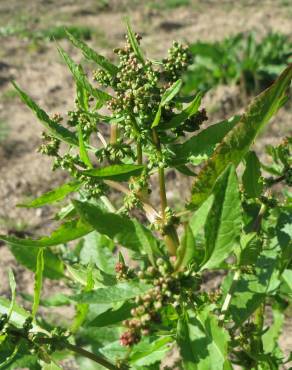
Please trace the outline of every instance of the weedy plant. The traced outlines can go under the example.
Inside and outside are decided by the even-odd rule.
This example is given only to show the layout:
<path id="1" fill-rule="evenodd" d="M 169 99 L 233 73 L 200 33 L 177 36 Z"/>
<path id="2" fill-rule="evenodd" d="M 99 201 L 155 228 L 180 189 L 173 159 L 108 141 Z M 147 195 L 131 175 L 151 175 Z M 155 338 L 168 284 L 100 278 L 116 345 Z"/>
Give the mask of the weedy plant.
<path id="1" fill-rule="evenodd" d="M 114 51 L 120 63 L 114 64 L 68 33 L 69 40 L 82 51 L 85 58 L 96 63 L 98 70 L 93 74 L 99 88 L 89 82 L 81 65 L 77 65 L 60 46 L 59 52 L 72 73 L 76 84 L 75 109 L 66 117 L 56 114 L 51 117 L 15 84 L 20 97 L 46 128 L 39 151 L 54 158 L 53 169 L 61 168 L 68 172 L 73 180 L 21 206 L 34 208 L 58 202 L 75 193 L 75 197 L 56 213 L 60 225 L 51 235 L 36 239 L 1 236 L 19 262 L 35 272 L 34 296 L 22 295 L 33 303 L 29 313 L 15 303 L 16 285 L 13 273 L 9 272 L 12 295 L 11 301 L 0 298 L 1 368 L 10 369 L 24 367 L 35 369 L 61 368 L 60 360 L 73 357 L 82 369 L 109 368 L 158 369 L 173 348 L 177 349 L 179 367 L 187 369 L 231 369 L 236 365 L 244 369 L 278 369 L 289 360 L 282 352 L 278 343 L 284 320 L 284 311 L 291 301 L 291 194 L 286 187 L 291 186 L 291 138 L 286 138 L 278 147 L 268 148 L 273 160 L 263 166 L 251 147 L 258 134 L 286 101 L 292 74 L 292 66 L 288 67 L 270 87 L 252 101 L 243 114 L 202 129 L 201 125 L 207 119 L 206 110 L 200 109 L 201 93 L 188 97 L 182 94 L 183 83 L 181 77 L 193 59 L 188 47 L 175 42 L 163 62 L 147 59 L 140 46 L 140 38 L 127 23 L 126 45 Z M 172 170 L 194 178 L 190 196 L 186 196 L 187 205 L 178 204 L 175 210 L 168 206 L 166 172 Z M 72 304 L 75 308 L 75 315 L 71 323 L 56 328 L 50 317 L 38 314 L 38 307 L 66 306 Z M 71 289 L 73 293 L 41 296 L 43 277 L 63 280 Z M 206 282 L 209 274 L 220 271 L 218 289 L 211 289 Z M 158 178 L 160 206 L 156 204 L 152 192 L 154 178 Z M 111 189 L 120 194 L 120 198 L 111 196 Z M 68 242 L 80 240 L 70 248 Z"/>
<path id="2" fill-rule="evenodd" d="M 270 33 L 258 42 L 255 33 L 246 34 L 240 33 L 234 36 L 229 37 L 219 42 L 205 43 L 200 41 L 190 45 L 190 49 L 194 57 L 194 62 L 190 67 L 185 77 L 186 82 L 184 89 L 187 94 L 195 89 L 206 91 L 220 84 L 236 84 L 240 85 L 243 95 L 252 94 L 256 94 L 269 86 L 280 72 L 291 62 L 292 44 L 288 37 L 282 34 L 276 33 Z"/>

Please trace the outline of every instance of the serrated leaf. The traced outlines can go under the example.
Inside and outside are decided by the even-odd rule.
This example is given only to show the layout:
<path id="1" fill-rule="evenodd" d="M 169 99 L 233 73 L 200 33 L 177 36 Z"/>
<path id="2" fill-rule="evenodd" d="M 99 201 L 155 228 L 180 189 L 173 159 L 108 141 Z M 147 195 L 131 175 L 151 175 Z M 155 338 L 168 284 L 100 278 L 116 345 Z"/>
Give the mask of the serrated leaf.
<path id="1" fill-rule="evenodd" d="M 117 309 L 113 309 L 111 308 L 104 312 L 100 314 L 88 323 L 87 326 L 92 327 L 103 327 L 107 326 L 114 325 L 124 320 L 128 319 L 131 315 L 131 309 L 135 306 L 129 302 L 125 302 L 122 306 Z"/>
<path id="2" fill-rule="evenodd" d="M 105 288 L 100 288 L 93 291 L 79 294 L 69 297 L 73 300 L 79 302 L 96 304 L 101 303 L 111 303 L 127 301 L 129 299 L 134 298 L 139 295 L 146 293 L 152 286 L 141 283 L 132 281 L 132 282 L 119 283 L 119 284 Z"/>
<path id="3" fill-rule="evenodd" d="M 183 362 L 183 368 L 187 370 L 222 370 L 226 369 L 229 363 L 228 358 L 228 346 L 229 336 L 225 329 L 219 326 L 217 318 L 212 314 L 208 308 L 207 308 L 195 314 L 194 312 L 188 311 L 188 318 L 184 317 L 178 320 L 177 336 L 177 340 L 182 358 Z"/>
<path id="4" fill-rule="evenodd" d="M 42 284 L 43 280 L 44 262 L 44 250 L 45 249 L 41 248 L 38 251 L 37 256 L 35 273 L 34 288 L 34 294 L 32 310 L 32 316 L 34 320 L 39 306 L 41 294 Z"/>
<path id="5" fill-rule="evenodd" d="M 246 193 L 247 197 L 252 198 L 254 198 L 260 196 L 262 192 L 263 188 L 263 183 L 261 179 L 261 165 L 259 160 L 255 152 L 251 150 L 246 156 L 246 165 L 245 170 L 243 174 L 242 179 L 243 184 L 245 193 Z"/>
<path id="6" fill-rule="evenodd" d="M 238 184 L 236 173 L 233 166 L 230 166 L 221 176 L 216 183 L 213 191 L 214 197 L 213 205 L 208 214 L 207 221 L 205 225 L 206 251 L 202 267 L 202 269 L 218 268 L 223 261 L 235 250 L 236 243 L 239 239 L 242 227 L 242 215 Z"/>
<path id="7" fill-rule="evenodd" d="M 201 103 L 202 95 L 201 93 L 198 93 L 189 105 L 180 113 L 174 116 L 170 121 L 165 123 L 161 128 L 164 129 L 172 129 L 177 127 L 183 122 L 197 113 Z"/>
<path id="8" fill-rule="evenodd" d="M 98 232 L 107 236 L 114 241 L 119 244 L 127 248 L 137 251 L 137 250 L 144 251 L 143 241 L 139 235 L 136 231 L 136 222 L 134 222 L 130 219 L 125 216 L 121 216 L 114 213 L 106 212 L 96 205 L 90 204 L 91 203 L 77 201 L 73 201 L 73 202 L 76 209 L 82 220 L 87 223 Z M 141 227 L 146 233 L 150 233 L 149 232 L 142 224 Z"/>
<path id="9" fill-rule="evenodd" d="M 247 152 L 258 134 L 265 126 L 270 119 L 278 110 L 285 95 L 286 91 L 290 84 L 292 75 L 292 65 L 290 65 L 271 86 L 253 100 L 246 112 L 242 117 L 239 123 L 229 132 L 217 148 L 214 153 L 201 170 L 193 185 L 192 192 L 192 197 L 190 203 L 190 207 L 196 208 L 206 199 L 211 192 L 214 185 L 217 179 L 223 172 L 229 164 L 233 163 L 236 168 Z"/>
<path id="10" fill-rule="evenodd" d="M 172 145 L 171 149 L 174 154 L 173 164 L 180 163 L 191 162 L 197 165 L 211 156 L 214 151 L 217 144 L 220 143 L 225 136 L 239 121 L 240 117 L 235 115 L 232 119 L 222 121 L 216 124 L 214 124 L 201 131 L 201 132 L 181 144 Z"/>
<path id="11" fill-rule="evenodd" d="M 66 31 L 67 36 L 68 34 L 68 38 L 72 43 L 73 45 L 82 51 L 84 56 L 87 60 L 95 62 L 95 63 L 108 72 L 113 76 L 117 73 L 118 69 L 118 67 L 111 63 L 108 59 L 103 56 L 99 54 L 91 48 L 85 43 L 71 34 L 67 29 Z"/>
<path id="12" fill-rule="evenodd" d="M 83 223 L 79 220 L 75 220 L 71 221 L 68 221 L 59 226 L 50 236 L 45 236 L 38 239 L 34 239 L 26 238 L 24 239 L 12 236 L 8 236 L 0 235 L 0 239 L 11 245 L 23 247 L 46 247 L 53 246 L 66 243 L 73 240 L 77 239 L 87 234 L 93 230 L 93 229 L 90 225 Z"/>
<path id="13" fill-rule="evenodd" d="M 84 175 L 101 179 L 103 179 L 115 181 L 127 181 L 133 176 L 138 176 L 141 174 L 145 167 L 143 165 L 125 164 L 119 164 L 115 165 L 111 165 L 106 167 L 87 170 L 82 172 Z"/>
<path id="14" fill-rule="evenodd" d="M 135 35 L 131 27 L 130 23 L 128 19 L 126 19 L 127 33 L 129 41 L 130 44 L 137 58 L 143 63 L 144 63 L 144 57 L 142 51 Z"/>
<path id="15" fill-rule="evenodd" d="M 103 91 L 97 89 L 92 86 L 87 79 L 84 73 L 80 71 L 79 67 L 70 57 L 61 47 L 58 47 L 58 50 L 63 59 L 69 68 L 77 84 L 78 84 L 84 88 L 88 93 L 94 97 L 99 101 L 101 105 L 112 98 L 110 95 Z"/>
<path id="16" fill-rule="evenodd" d="M 43 125 L 47 128 L 51 135 L 69 144 L 74 146 L 78 146 L 78 140 L 75 134 L 68 130 L 64 127 L 54 121 L 50 119 L 46 112 L 39 107 L 24 91 L 20 89 L 18 85 L 14 82 L 12 82 L 13 86 L 17 91 L 22 100 L 34 113 Z"/>
<path id="17" fill-rule="evenodd" d="M 21 246 L 10 245 L 10 250 L 18 262 L 30 270 L 36 272 L 37 257 L 39 252 L 40 248 L 36 247 L 24 248 Z M 51 279 L 59 279 L 63 278 L 64 266 L 62 261 L 58 257 L 58 256 L 53 253 L 48 249 L 44 253 L 45 259 L 44 276 Z"/>
<path id="18" fill-rule="evenodd" d="M 69 194 L 79 189 L 81 185 L 80 183 L 76 181 L 72 181 L 72 182 L 67 183 L 60 186 L 44 194 L 37 198 L 32 201 L 24 203 L 18 205 L 19 207 L 34 208 L 41 207 L 45 205 L 54 203 L 62 200 Z"/>

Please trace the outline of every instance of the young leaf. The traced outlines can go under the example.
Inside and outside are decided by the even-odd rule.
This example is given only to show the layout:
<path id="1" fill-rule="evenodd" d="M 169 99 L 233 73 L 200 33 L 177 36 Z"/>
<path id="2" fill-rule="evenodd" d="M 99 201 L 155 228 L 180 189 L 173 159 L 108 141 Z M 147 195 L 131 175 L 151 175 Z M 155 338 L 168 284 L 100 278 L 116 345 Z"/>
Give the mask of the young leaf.
<path id="1" fill-rule="evenodd" d="M 242 177 L 243 187 L 244 185 L 244 190 L 248 198 L 255 198 L 259 196 L 262 192 L 263 188 L 263 183 L 261 180 L 261 165 L 259 160 L 255 152 L 253 151 L 252 151 L 247 154 L 246 159 L 246 167 Z"/>
<path id="2" fill-rule="evenodd" d="M 109 180 L 116 181 L 127 181 L 133 176 L 138 176 L 141 174 L 145 167 L 143 165 L 125 164 L 117 164 L 115 165 L 111 165 L 106 167 L 87 170 L 82 172 L 85 175 L 92 177 Z"/>
<path id="3" fill-rule="evenodd" d="M 41 294 L 44 266 L 44 250 L 45 249 L 41 248 L 38 250 L 36 268 L 34 286 L 34 296 L 32 310 L 32 316 L 34 320 L 39 306 Z"/>
<path id="4" fill-rule="evenodd" d="M 151 287 L 151 286 L 141 283 L 132 281 L 133 282 L 120 283 L 116 285 L 104 288 L 100 288 L 93 291 L 79 294 L 69 297 L 74 301 L 92 304 L 105 303 L 110 303 L 121 302 L 126 301 L 139 295 L 146 293 Z"/>
<path id="5" fill-rule="evenodd" d="M 182 358 L 183 362 L 183 368 L 187 370 L 203 370 L 212 369 L 220 370 L 231 369 L 227 355 L 229 336 L 225 329 L 220 327 L 216 317 L 210 313 L 210 308 L 203 308 L 205 309 L 195 314 L 194 312 L 188 311 L 188 317 L 184 317 L 178 320 L 177 336 L 177 340 Z"/>
<path id="6" fill-rule="evenodd" d="M 79 147 L 80 157 L 82 161 L 86 164 L 88 168 L 92 168 L 93 167 L 91 163 L 90 159 L 87 152 L 83 137 L 82 127 L 80 123 L 78 125 L 78 133 Z"/>
<path id="7" fill-rule="evenodd" d="M 53 246 L 66 243 L 73 240 L 77 239 L 87 234 L 93 230 L 93 228 L 87 224 L 82 223 L 80 220 L 75 220 L 71 221 L 68 221 L 64 223 L 58 228 L 49 236 L 45 236 L 38 239 L 28 239 L 30 238 L 22 239 L 17 237 L 0 235 L 0 239 L 12 245 L 23 247 L 46 247 Z"/>
<path id="8" fill-rule="evenodd" d="M 50 119 L 46 112 L 39 107 L 25 92 L 21 90 L 15 82 L 12 82 L 13 86 L 14 86 L 23 102 L 32 110 L 40 121 L 49 131 L 53 136 L 69 144 L 74 146 L 78 146 L 78 140 L 74 133 L 73 133 L 54 121 Z"/>
<path id="9" fill-rule="evenodd" d="M 82 184 L 76 181 L 72 181 L 72 182 L 67 183 L 60 186 L 44 194 L 30 202 L 24 203 L 17 205 L 20 207 L 33 208 L 42 207 L 42 206 L 63 200 L 67 195 L 79 189 L 81 185 Z"/>
<path id="10" fill-rule="evenodd" d="M 108 59 L 101 55 L 96 52 L 86 44 L 82 41 L 74 36 L 67 30 L 66 29 L 66 33 L 69 39 L 75 47 L 79 48 L 83 53 L 84 56 L 87 60 L 95 62 L 95 63 L 108 72 L 113 76 L 117 73 L 118 69 L 115 65 L 111 63 Z"/>
<path id="11" fill-rule="evenodd" d="M 210 158 L 201 170 L 193 185 L 190 206 L 196 208 L 206 199 L 211 192 L 216 180 L 229 164 L 233 163 L 236 168 L 246 154 L 258 134 L 265 126 L 269 120 L 278 110 L 285 95 L 286 91 L 290 84 L 292 75 L 292 65 L 290 65 L 270 87 L 254 99 L 243 116 L 240 121 L 226 136 Z"/>
<path id="12" fill-rule="evenodd" d="M 68 66 L 77 84 L 78 84 L 84 88 L 88 93 L 94 97 L 102 104 L 111 99 L 111 96 L 105 92 L 102 91 L 95 88 L 90 84 L 85 75 L 81 72 L 79 67 L 70 57 L 60 46 L 58 50 L 63 59 Z"/>
<path id="13" fill-rule="evenodd" d="M 36 273 L 37 259 L 40 248 L 36 247 L 24 248 L 21 246 L 10 245 L 9 249 L 14 256 L 18 262 L 30 270 Z M 52 252 L 48 249 L 44 253 L 45 262 L 44 263 L 44 273 L 43 271 L 44 276 L 50 279 L 60 279 L 64 277 L 64 267 L 63 263 L 57 255 Z"/>
<path id="14" fill-rule="evenodd" d="M 131 27 L 130 23 L 128 19 L 126 19 L 126 22 L 128 39 L 133 50 L 136 56 L 140 61 L 140 62 L 144 63 L 144 57 L 142 51 L 135 35 Z"/>
<path id="15" fill-rule="evenodd" d="M 136 251 L 138 250 L 143 251 L 144 249 L 143 240 L 136 231 L 136 224 L 130 219 L 125 216 L 121 216 L 117 214 L 113 213 L 106 212 L 96 205 L 91 204 L 86 202 L 82 202 L 75 200 L 73 202 L 76 209 L 81 218 L 93 228 L 100 233 L 105 235 L 119 244 L 125 247 Z M 149 235 L 149 231 L 145 227 L 141 225 L 141 227 L 144 231 L 145 228 L 145 233 Z"/>
<path id="16" fill-rule="evenodd" d="M 10 269 L 8 271 L 9 278 L 9 282 L 11 291 L 11 301 L 8 313 L 8 320 L 9 320 L 12 314 L 14 307 L 16 299 L 16 283 L 13 271 L 14 270 Z"/>
<path id="17" fill-rule="evenodd" d="M 205 226 L 206 250 L 205 257 L 203 263 L 202 269 L 219 267 L 220 263 L 232 253 L 240 236 L 242 225 L 242 220 L 241 205 L 238 186 L 237 176 L 233 166 L 230 166 L 221 176 L 216 183 L 213 191 L 214 197 L 214 201 L 212 207 L 209 212 Z"/>

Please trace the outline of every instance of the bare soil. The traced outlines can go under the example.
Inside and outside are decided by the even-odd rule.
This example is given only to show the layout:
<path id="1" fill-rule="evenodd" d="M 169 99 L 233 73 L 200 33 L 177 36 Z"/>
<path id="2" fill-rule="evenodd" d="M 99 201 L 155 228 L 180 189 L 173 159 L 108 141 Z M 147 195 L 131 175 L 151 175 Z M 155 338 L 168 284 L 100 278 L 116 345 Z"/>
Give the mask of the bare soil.
<path id="1" fill-rule="evenodd" d="M 128 1 L 110 0 L 107 7 L 100 6 L 101 1 L 91 0 L 36 0 L 30 1 L 0 0 L 0 27 L 26 24 L 31 30 L 43 29 L 54 25 L 84 25 L 92 27 L 95 31 L 91 44 L 103 54 L 112 57 L 112 47 L 122 44 L 124 31 L 122 19 L 126 14 L 130 15 L 134 26 L 143 36 L 143 46 L 150 57 L 162 57 L 174 39 L 190 41 L 201 40 L 219 40 L 229 35 L 255 30 L 259 37 L 271 31 L 277 31 L 288 35 L 292 34 L 292 0 L 257 1 L 211 0 L 190 0 L 190 5 L 172 9 L 161 9 L 149 4 L 154 3 L 162 5 L 163 1 Z M 0 233 L 26 233 L 35 235 L 47 232 L 52 226 L 52 210 L 46 207 L 41 210 L 27 210 L 15 206 L 25 199 L 35 197 L 61 183 L 66 176 L 60 172 L 51 173 L 51 161 L 36 152 L 40 142 L 42 127 L 15 95 L 9 82 L 13 79 L 51 114 L 58 112 L 63 113 L 73 106 L 74 93 L 72 77 L 61 61 L 56 49 L 55 43 L 47 41 L 37 42 L 16 36 L 0 37 L 0 120 L 8 126 L 9 133 L 4 142 L 0 143 Z M 226 87 L 220 86 L 205 98 L 206 109 L 211 111 L 210 122 L 224 118 L 242 110 L 237 86 Z M 18 290 L 31 293 L 33 284 L 32 274 L 17 264 L 6 246 L 2 244 L 0 248 L 0 295 L 9 295 L 6 267 L 12 266 L 17 273 Z M 280 111 L 256 145 L 256 149 L 261 156 L 264 144 L 277 142 L 291 130 L 292 113 L 289 107 Z M 189 185 L 178 177 L 174 183 L 173 188 L 168 194 L 173 201 L 177 201 Z M 287 354 L 292 346 L 292 322 L 288 317 L 285 332 L 281 339 L 281 344 Z M 80 60 L 81 55 L 65 41 L 60 41 L 62 45 L 76 61 Z M 60 285 L 46 282 L 48 289 L 58 289 Z"/>

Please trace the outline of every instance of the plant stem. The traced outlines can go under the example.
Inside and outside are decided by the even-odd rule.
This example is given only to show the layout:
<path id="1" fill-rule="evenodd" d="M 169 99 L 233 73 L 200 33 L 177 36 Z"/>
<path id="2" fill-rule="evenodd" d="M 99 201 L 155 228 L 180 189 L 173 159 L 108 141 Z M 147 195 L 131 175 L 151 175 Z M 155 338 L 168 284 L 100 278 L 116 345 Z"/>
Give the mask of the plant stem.
<path id="1" fill-rule="evenodd" d="M 221 313 L 219 317 L 219 323 L 222 325 L 224 321 L 225 317 L 226 314 L 230 305 L 233 294 L 236 286 L 241 274 L 241 272 L 239 269 L 235 271 L 231 285 L 223 303 L 221 310 Z"/>
<path id="2" fill-rule="evenodd" d="M 117 125 L 111 125 L 110 134 L 110 142 L 111 144 L 115 144 L 117 142 L 118 134 L 118 129 Z"/>
<path id="3" fill-rule="evenodd" d="M 137 161 L 138 165 L 142 165 L 143 161 L 143 157 L 142 148 L 141 142 L 138 141 L 137 144 Z"/>

